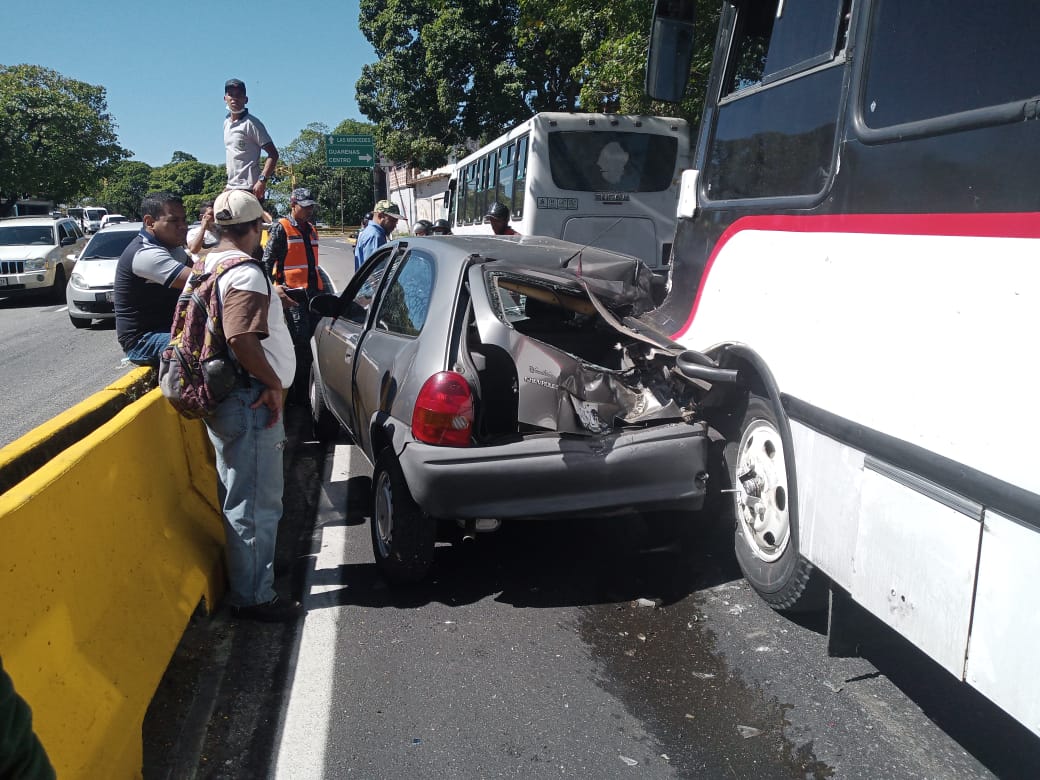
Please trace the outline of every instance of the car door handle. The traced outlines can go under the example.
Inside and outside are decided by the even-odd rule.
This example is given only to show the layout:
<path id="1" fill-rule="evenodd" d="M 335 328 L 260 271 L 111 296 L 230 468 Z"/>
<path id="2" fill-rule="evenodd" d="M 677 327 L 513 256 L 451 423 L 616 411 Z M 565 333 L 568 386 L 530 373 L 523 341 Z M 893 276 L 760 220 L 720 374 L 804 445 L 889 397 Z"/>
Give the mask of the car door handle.
<path id="1" fill-rule="evenodd" d="M 346 336 L 347 343 L 356 348 L 359 338 L 358 334 L 350 334 Z"/>

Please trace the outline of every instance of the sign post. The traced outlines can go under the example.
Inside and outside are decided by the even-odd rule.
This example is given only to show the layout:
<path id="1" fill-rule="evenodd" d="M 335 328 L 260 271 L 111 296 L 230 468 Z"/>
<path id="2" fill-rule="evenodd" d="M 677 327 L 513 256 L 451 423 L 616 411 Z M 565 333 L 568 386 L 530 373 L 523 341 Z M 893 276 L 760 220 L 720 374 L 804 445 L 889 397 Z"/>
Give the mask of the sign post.
<path id="1" fill-rule="evenodd" d="M 326 162 L 328 168 L 373 168 L 377 163 L 373 137 L 369 135 L 325 135 Z"/>

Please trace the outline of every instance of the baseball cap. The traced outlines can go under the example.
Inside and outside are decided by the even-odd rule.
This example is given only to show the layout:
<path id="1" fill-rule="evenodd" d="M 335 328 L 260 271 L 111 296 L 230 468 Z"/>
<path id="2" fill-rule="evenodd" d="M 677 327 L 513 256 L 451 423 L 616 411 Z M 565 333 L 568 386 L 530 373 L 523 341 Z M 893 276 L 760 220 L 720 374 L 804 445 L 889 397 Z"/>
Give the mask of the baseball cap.
<path id="1" fill-rule="evenodd" d="M 244 82 L 236 78 L 231 78 L 233 79 L 228 79 L 225 83 L 225 95 L 229 89 L 241 89 L 245 94 L 246 88 Z"/>
<path id="2" fill-rule="evenodd" d="M 226 190 L 218 195 L 214 203 L 214 219 L 218 225 L 231 225 L 251 222 L 264 217 L 263 208 L 255 196 L 248 190 Z"/>
<path id="3" fill-rule="evenodd" d="M 294 203 L 304 207 L 316 205 L 316 203 L 309 188 L 298 188 L 291 191 L 291 203 Z"/>
<path id="4" fill-rule="evenodd" d="M 379 200 L 374 207 L 373 212 L 381 212 L 401 219 L 402 217 L 399 206 L 395 203 L 389 200 Z"/>

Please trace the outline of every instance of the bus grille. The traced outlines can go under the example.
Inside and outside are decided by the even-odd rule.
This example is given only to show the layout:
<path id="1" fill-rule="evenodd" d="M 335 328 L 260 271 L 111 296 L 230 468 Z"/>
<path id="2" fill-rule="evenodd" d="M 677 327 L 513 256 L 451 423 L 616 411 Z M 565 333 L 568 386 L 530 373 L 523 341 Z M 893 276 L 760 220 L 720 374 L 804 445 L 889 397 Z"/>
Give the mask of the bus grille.
<path id="1" fill-rule="evenodd" d="M 17 274 L 24 273 L 24 261 L 0 261 L 0 274 Z"/>

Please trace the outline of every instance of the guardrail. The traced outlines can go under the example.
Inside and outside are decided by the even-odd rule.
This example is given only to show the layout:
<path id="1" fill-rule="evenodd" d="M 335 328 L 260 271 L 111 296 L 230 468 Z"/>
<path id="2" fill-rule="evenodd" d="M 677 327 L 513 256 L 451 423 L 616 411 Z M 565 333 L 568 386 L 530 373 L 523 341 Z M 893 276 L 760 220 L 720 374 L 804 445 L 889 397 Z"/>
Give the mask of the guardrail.
<path id="1" fill-rule="evenodd" d="M 4 596 L 0 626 L 0 655 L 20 694 L 33 708 L 34 727 L 61 778 L 134 777 L 142 771 L 142 723 L 149 703 L 200 598 L 214 606 L 223 588 L 223 540 L 212 451 L 202 423 L 179 418 L 157 390 L 146 391 L 152 372 L 143 368 L 0 450 L 0 563 L 0 591 Z"/>

